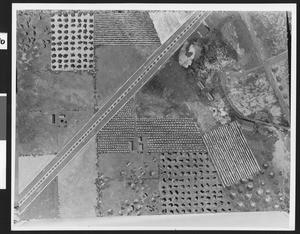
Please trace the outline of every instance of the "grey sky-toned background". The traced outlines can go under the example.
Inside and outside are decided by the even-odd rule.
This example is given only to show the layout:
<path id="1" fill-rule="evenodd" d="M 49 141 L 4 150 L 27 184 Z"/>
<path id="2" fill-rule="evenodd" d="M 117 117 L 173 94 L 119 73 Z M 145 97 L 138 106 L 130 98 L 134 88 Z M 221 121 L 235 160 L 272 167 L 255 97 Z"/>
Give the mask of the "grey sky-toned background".
<path id="1" fill-rule="evenodd" d="M 0 97 L 0 140 L 6 140 L 6 111 L 7 113 L 6 108 L 6 104 L 7 100 L 6 97 Z"/>

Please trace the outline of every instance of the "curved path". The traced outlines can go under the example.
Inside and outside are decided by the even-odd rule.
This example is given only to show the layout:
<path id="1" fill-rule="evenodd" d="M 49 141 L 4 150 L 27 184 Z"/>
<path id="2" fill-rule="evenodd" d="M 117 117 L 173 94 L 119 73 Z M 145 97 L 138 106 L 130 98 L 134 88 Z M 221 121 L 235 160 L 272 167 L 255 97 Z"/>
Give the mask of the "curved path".
<path id="1" fill-rule="evenodd" d="M 220 81 L 222 92 L 223 90 L 224 96 L 226 100 L 229 104 L 230 106 L 234 111 L 235 112 L 239 119 L 246 120 L 252 122 L 261 124 L 271 126 L 276 126 L 283 129 L 288 130 L 291 128 L 283 126 L 278 124 L 272 123 L 268 123 L 263 121 L 252 119 L 242 114 L 238 109 L 232 102 L 228 96 L 227 97 L 228 92 L 226 88 L 226 77 L 222 76 L 221 77 Z"/>

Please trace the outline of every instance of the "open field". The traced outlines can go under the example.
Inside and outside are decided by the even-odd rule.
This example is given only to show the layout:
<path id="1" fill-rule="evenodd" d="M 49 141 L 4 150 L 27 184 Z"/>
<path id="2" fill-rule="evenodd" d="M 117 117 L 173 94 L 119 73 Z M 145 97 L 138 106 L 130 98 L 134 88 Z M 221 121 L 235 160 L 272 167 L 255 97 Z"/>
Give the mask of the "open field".
<path id="1" fill-rule="evenodd" d="M 59 218 L 59 206 L 58 185 L 58 180 L 57 178 L 51 182 L 47 187 L 33 202 L 26 210 L 26 211 L 21 214 L 20 218 L 23 219 L 52 219 Z"/>
<path id="2" fill-rule="evenodd" d="M 98 179 L 95 181 L 98 189 L 98 204 L 96 211 L 98 216 L 121 215 L 134 215 L 157 214 L 159 209 L 157 206 L 158 188 L 158 179 L 159 175 L 158 168 L 159 156 L 155 154 L 149 155 L 136 153 L 116 153 L 100 154 L 98 157 Z M 155 203 L 156 207 L 152 207 Z"/>
<path id="3" fill-rule="evenodd" d="M 19 166 L 18 170 L 19 190 L 20 191 L 22 191 L 29 182 L 48 164 L 55 156 L 53 155 L 45 155 L 41 156 L 37 156 L 35 157 L 31 156 L 25 157 L 20 157 L 18 158 L 19 162 L 18 161 Z"/>
<path id="4" fill-rule="evenodd" d="M 40 68 L 45 67 L 50 67 L 50 51 L 51 35 L 50 12 L 48 11 L 19 11 L 17 15 L 17 56 L 21 55 L 21 59 L 17 59 L 19 63 L 26 60 L 27 63 L 35 59 L 39 64 Z"/>
<path id="5" fill-rule="evenodd" d="M 59 194 L 60 204 L 59 210 L 61 219 L 62 218 L 91 217 L 95 217 L 96 215 L 94 206 L 96 205 L 96 195 L 97 197 L 96 188 L 94 182 L 97 176 L 96 167 L 96 142 L 94 137 L 83 151 L 81 151 L 77 156 L 58 176 L 59 180 L 58 185 L 58 190 Z"/>
<path id="6" fill-rule="evenodd" d="M 192 13 L 191 11 L 150 11 L 149 14 L 152 20 L 157 33 L 161 43 L 162 45 L 181 25 Z"/>
<path id="7" fill-rule="evenodd" d="M 106 102 L 118 89 L 147 59 L 155 50 L 159 45 L 132 45 L 130 46 L 100 46 L 95 49 L 96 67 L 96 71 L 97 103 L 99 107 Z"/>
<path id="8" fill-rule="evenodd" d="M 50 44 L 51 40 L 51 31 L 50 12 L 28 11 L 23 12 L 19 12 L 17 20 L 18 25 L 17 32 L 18 36 L 17 57 L 17 144 L 17 155 L 30 155 L 35 154 L 42 155 L 55 154 L 59 149 L 78 128 L 93 112 L 94 104 L 94 94 L 93 77 L 87 73 L 59 72 L 54 72 L 50 70 L 51 56 Z M 62 130 L 58 128 L 56 124 L 52 124 L 51 120 L 52 114 L 67 114 L 68 122 L 67 130 L 73 129 L 70 134 L 66 134 L 66 129 Z"/>
<path id="9" fill-rule="evenodd" d="M 26 114 L 25 112 L 21 112 L 17 114 L 17 125 L 16 123 L 17 131 L 17 155 L 44 155 L 53 154 L 57 153 L 62 146 L 70 139 L 75 132 L 79 130 L 86 121 L 88 119 L 92 116 L 93 110 L 91 109 L 87 111 L 75 112 L 62 112 L 66 114 L 67 122 L 67 127 L 62 128 L 55 124 L 51 124 L 51 117 L 52 113 L 32 113 Z"/>
<path id="10" fill-rule="evenodd" d="M 39 111 L 44 112 L 49 111 L 49 112 L 53 111 L 68 110 L 72 111 L 76 109 L 92 108 L 94 103 L 93 96 L 93 77 L 86 73 L 80 74 L 81 73 L 64 72 L 38 71 L 40 72 L 26 71 L 24 72 L 21 67 L 18 74 L 18 91 L 17 99 L 18 111 L 26 110 L 29 111 Z"/>

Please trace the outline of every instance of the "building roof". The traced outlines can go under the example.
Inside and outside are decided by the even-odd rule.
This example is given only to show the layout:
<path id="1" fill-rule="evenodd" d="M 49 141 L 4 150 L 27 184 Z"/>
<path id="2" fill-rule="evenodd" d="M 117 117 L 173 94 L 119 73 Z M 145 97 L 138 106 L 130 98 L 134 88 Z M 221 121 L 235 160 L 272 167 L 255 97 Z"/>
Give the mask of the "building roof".
<path id="1" fill-rule="evenodd" d="M 199 30 L 198 30 L 200 34 L 202 37 L 206 35 L 208 32 L 209 34 L 209 28 L 203 24 L 200 24 Z"/>
<path id="2" fill-rule="evenodd" d="M 204 89 L 205 87 L 205 85 L 201 82 L 203 81 L 199 81 L 198 83 L 197 81 L 197 85 L 201 88 L 199 89 Z"/>
<path id="3" fill-rule="evenodd" d="M 253 122 L 246 120 L 240 120 L 241 124 L 241 127 L 246 130 L 253 130 L 254 128 L 254 122 Z"/>

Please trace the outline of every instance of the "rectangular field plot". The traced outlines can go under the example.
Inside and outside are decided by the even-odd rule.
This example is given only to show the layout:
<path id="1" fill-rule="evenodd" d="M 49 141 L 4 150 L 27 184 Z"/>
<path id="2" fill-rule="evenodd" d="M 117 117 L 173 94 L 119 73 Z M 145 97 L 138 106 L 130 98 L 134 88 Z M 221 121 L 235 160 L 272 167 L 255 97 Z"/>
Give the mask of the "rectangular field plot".
<path id="1" fill-rule="evenodd" d="M 213 163 L 224 186 L 232 185 L 237 183 L 241 180 L 246 180 L 252 177 L 261 170 L 258 164 L 241 131 L 240 127 L 236 121 L 228 125 L 224 125 L 204 135 L 203 139 Z"/>
<path id="2" fill-rule="evenodd" d="M 95 14 L 95 45 L 135 45 L 160 44 L 160 41 L 158 37 L 152 21 L 150 17 L 148 12 L 144 11 L 100 11 Z"/>
<path id="3" fill-rule="evenodd" d="M 201 134 L 198 130 L 193 120 L 189 118 L 139 118 L 136 123 L 137 129 L 137 135 L 146 135 L 148 139 L 148 152 L 206 152 L 206 150 Z"/>
<path id="4" fill-rule="evenodd" d="M 93 14 L 88 12 L 84 13 L 80 12 L 78 13 L 73 12 L 69 13 L 60 13 L 54 14 L 51 19 L 52 36 L 51 39 L 51 70 L 93 70 L 94 66 L 94 39 L 93 32 L 94 24 L 93 26 L 94 19 Z"/>
<path id="5" fill-rule="evenodd" d="M 230 203 L 224 195 L 223 188 L 218 178 L 215 170 L 209 160 L 207 153 L 163 153 L 160 157 L 160 175 L 159 188 L 161 199 L 161 207 L 160 214 L 173 214 L 196 213 L 210 213 L 231 212 L 232 208 Z"/>

